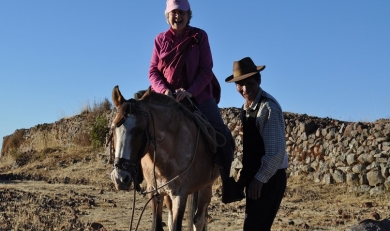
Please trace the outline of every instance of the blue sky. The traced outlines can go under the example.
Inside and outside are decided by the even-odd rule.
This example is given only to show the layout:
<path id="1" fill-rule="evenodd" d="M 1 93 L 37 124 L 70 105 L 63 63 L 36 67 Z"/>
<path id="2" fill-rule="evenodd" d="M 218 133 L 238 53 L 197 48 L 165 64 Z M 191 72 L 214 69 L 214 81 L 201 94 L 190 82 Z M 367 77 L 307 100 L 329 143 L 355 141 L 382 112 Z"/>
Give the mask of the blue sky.
<path id="1" fill-rule="evenodd" d="M 232 74 L 233 61 L 250 56 L 257 65 L 267 65 L 262 74 L 262 88 L 277 98 L 284 111 L 349 121 L 364 121 L 369 122 L 390 117 L 390 1 L 384 0 L 369 1 L 357 0 L 297 0 L 293 1 L 249 0 L 190 0 L 193 13 L 191 25 L 204 29 L 208 33 L 214 61 L 214 72 L 222 85 L 222 97 L 219 107 L 240 107 L 243 102 L 234 85 L 225 83 L 223 79 Z M 1 102 L 0 125 L 0 138 L 13 133 L 16 129 L 29 128 L 39 124 L 52 123 L 63 118 L 79 114 L 86 104 L 103 101 L 107 97 L 111 102 L 111 91 L 117 84 L 126 98 L 131 98 L 134 92 L 149 87 L 147 74 L 155 35 L 169 28 L 164 16 L 165 0 L 136 1 L 130 0 L 71 0 L 63 1 L 41 0 L 0 0 L 0 98 Z"/>

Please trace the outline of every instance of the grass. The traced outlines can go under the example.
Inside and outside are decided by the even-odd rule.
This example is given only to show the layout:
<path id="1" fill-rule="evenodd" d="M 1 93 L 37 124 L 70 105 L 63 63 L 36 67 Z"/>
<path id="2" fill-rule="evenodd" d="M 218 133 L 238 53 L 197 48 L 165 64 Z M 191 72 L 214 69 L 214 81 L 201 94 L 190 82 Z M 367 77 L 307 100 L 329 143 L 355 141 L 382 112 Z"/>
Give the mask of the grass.
<path id="1" fill-rule="evenodd" d="M 2 156 L 6 154 L 6 153 L 8 154 L 15 155 L 19 146 L 21 145 L 24 140 L 25 129 L 20 129 L 18 130 L 16 130 L 13 134 L 9 136 L 4 138 L 2 150 L 1 154 Z"/>
<path id="2" fill-rule="evenodd" d="M 44 155 L 43 159 L 33 158 L 24 165 L 12 170 L 13 174 L 21 174 L 33 176 L 38 179 L 50 182 L 54 186 L 64 182 L 68 178 L 67 187 L 73 190 L 66 189 L 62 186 L 56 186 L 62 190 L 54 191 L 47 191 L 49 186 L 36 182 L 39 189 L 29 194 L 17 190 L 7 191 L 2 189 L 0 194 L 2 199 L 7 194 L 10 201 L 2 204 L 4 210 L 0 213 L 14 218 L 10 220 L 13 230 L 60 230 L 70 230 L 68 220 L 72 220 L 75 213 L 82 223 L 72 223 L 74 230 L 85 230 L 87 223 L 95 221 L 99 217 L 98 221 L 104 224 L 107 230 L 112 230 L 121 224 L 128 225 L 128 217 L 124 217 L 119 222 L 117 214 L 124 206 L 131 206 L 129 199 L 132 193 L 123 194 L 113 191 L 112 184 L 108 177 L 111 167 L 108 163 L 108 156 L 104 152 L 104 148 L 81 147 L 75 147 L 67 149 L 49 149 L 33 155 Z M 342 230 L 363 220 L 371 217 L 371 213 L 378 212 L 382 219 L 390 219 L 389 194 L 375 196 L 354 194 L 348 193 L 346 185 L 328 185 L 316 184 L 310 181 L 303 176 L 288 178 L 287 190 L 273 227 L 272 231 L 329 230 Z M 225 205 L 221 203 L 220 198 L 213 192 L 210 215 L 213 221 L 209 224 L 210 230 L 217 230 L 227 224 L 231 224 L 230 229 L 224 230 L 235 230 L 235 227 L 242 227 L 244 212 L 244 201 Z M 116 201 L 117 209 L 111 203 L 89 196 L 92 192 L 96 193 L 100 190 L 109 191 L 121 197 L 125 201 Z M 8 165 L 12 165 L 12 158 L 6 156 L 1 158 L 0 165 L 1 172 L 7 172 Z M 92 198 L 101 206 L 96 207 L 88 203 Z M 214 190 L 218 190 L 221 183 L 219 179 L 215 183 Z M 116 220 L 107 219 L 114 216 Z M 146 214 L 144 219 L 150 219 Z M 372 204 L 368 208 L 366 204 Z"/>
<path id="3" fill-rule="evenodd" d="M 87 101 L 84 106 L 82 106 L 80 113 L 81 115 L 86 114 L 91 114 L 95 115 L 97 114 L 101 114 L 108 110 L 111 110 L 112 106 L 111 102 L 106 98 L 104 100 L 100 101 L 93 100 L 95 101 L 91 104 Z"/>

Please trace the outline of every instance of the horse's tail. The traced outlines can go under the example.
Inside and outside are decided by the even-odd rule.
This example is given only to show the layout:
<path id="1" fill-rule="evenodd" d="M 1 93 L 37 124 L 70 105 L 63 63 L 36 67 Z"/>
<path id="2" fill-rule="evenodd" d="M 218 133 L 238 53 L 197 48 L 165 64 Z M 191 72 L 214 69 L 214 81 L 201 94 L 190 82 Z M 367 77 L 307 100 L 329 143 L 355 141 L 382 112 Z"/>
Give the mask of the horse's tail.
<path id="1" fill-rule="evenodd" d="M 195 214 L 197 210 L 198 204 L 198 196 L 199 192 L 195 192 L 195 193 L 188 195 L 186 206 L 186 213 L 188 224 L 187 224 L 189 228 L 188 230 L 190 231 L 194 231 L 194 220 Z M 202 231 L 207 231 L 207 222 L 205 222 L 204 225 L 204 227 Z"/>

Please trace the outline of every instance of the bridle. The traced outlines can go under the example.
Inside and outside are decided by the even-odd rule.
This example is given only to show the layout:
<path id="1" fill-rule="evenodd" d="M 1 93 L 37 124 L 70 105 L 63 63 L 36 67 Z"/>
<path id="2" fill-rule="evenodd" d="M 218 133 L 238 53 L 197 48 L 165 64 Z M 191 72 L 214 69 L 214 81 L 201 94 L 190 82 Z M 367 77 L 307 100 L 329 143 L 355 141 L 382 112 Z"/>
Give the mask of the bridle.
<path id="1" fill-rule="evenodd" d="M 140 183 L 142 182 L 137 182 L 138 178 L 137 177 L 140 173 L 137 165 L 139 165 L 141 159 L 145 153 L 145 150 L 148 143 L 152 142 L 154 143 L 155 138 L 151 136 L 149 130 L 149 123 L 147 123 L 146 127 L 143 134 L 142 142 L 135 161 L 130 159 L 122 158 L 115 157 L 114 134 L 115 128 L 122 126 L 128 117 L 132 115 L 139 114 L 144 117 L 148 118 L 148 113 L 136 107 L 136 99 L 131 99 L 123 106 L 117 108 L 117 112 L 112 123 L 108 139 L 106 143 L 106 146 L 110 145 L 110 163 L 112 163 L 114 168 L 118 170 L 122 170 L 130 173 L 131 176 L 134 181 L 134 185 L 137 192 L 141 193 Z"/>

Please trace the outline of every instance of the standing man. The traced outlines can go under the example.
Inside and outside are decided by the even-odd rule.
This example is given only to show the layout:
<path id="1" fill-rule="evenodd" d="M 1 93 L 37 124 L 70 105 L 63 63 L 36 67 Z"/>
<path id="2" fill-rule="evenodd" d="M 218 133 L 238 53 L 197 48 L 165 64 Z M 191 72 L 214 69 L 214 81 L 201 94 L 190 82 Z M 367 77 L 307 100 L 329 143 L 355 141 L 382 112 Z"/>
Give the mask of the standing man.
<path id="1" fill-rule="evenodd" d="M 241 118 L 243 129 L 243 165 L 238 182 L 241 186 L 246 188 L 246 206 L 244 226 L 244 231 L 268 231 L 270 230 L 285 192 L 287 180 L 285 170 L 288 166 L 288 159 L 286 151 L 285 132 L 285 124 L 282 110 L 276 99 L 266 92 L 260 87 L 261 81 L 261 76 L 260 71 L 264 70 L 265 66 L 256 66 L 251 58 L 247 57 L 233 63 L 233 74 L 224 80 L 229 83 L 234 82 L 237 90 L 245 100 L 241 110 Z"/>

